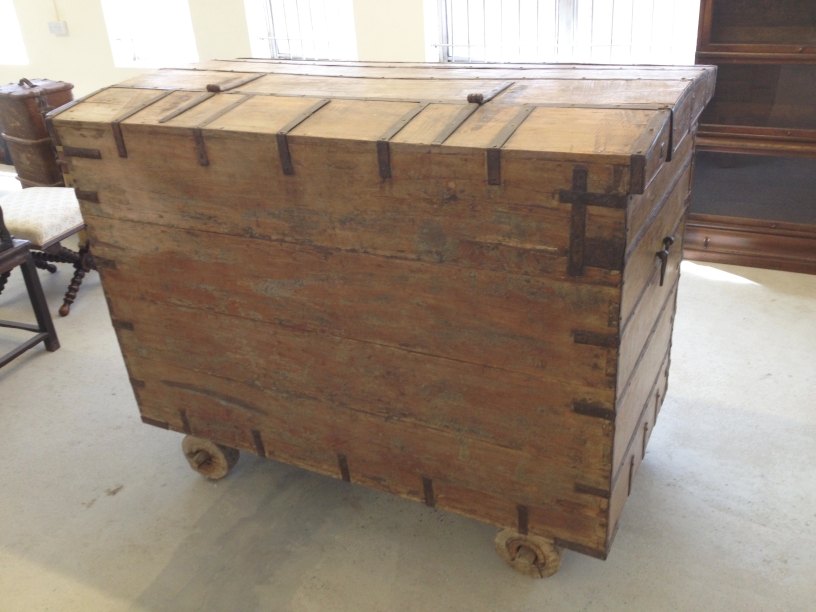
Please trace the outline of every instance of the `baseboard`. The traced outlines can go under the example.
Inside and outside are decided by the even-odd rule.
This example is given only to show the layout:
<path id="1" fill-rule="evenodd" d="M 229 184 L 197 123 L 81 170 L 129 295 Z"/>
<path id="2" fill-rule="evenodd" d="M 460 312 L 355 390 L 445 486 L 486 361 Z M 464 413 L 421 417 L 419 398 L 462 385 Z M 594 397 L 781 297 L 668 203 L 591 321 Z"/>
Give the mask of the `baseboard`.
<path id="1" fill-rule="evenodd" d="M 721 263 L 812 274 L 816 274 L 816 225 L 775 222 L 714 215 L 692 214 L 688 217 L 684 239 L 684 257 L 691 260 L 714 263 Z"/>

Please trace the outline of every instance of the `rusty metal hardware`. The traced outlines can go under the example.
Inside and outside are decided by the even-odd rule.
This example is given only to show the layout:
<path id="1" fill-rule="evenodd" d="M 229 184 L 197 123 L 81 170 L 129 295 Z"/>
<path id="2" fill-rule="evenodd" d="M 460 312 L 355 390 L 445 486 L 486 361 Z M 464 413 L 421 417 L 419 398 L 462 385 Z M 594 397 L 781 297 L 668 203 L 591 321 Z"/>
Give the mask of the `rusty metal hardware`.
<path id="1" fill-rule="evenodd" d="M 673 244 L 675 240 L 671 237 L 665 237 L 663 240 L 663 250 L 657 252 L 656 255 L 661 261 L 660 281 L 658 285 L 663 286 L 664 282 L 666 269 L 669 256 L 669 249 Z"/>

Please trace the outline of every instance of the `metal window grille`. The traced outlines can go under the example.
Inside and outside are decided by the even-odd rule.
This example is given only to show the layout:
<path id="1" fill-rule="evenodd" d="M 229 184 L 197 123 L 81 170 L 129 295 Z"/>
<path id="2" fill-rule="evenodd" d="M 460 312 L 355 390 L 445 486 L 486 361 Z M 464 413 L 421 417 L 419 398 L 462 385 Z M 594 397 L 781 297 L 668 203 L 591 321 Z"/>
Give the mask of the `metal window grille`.
<path id="1" fill-rule="evenodd" d="M 647 63 L 656 64 L 693 63 L 697 31 L 698 0 L 438 0 L 439 60 L 443 62 L 559 62 L 582 63 Z"/>
<path id="2" fill-rule="evenodd" d="M 351 0 L 260 0 L 260 11 L 263 21 L 263 27 L 259 33 L 263 55 L 271 58 L 341 60 L 356 59 L 356 40 L 354 32 L 353 9 Z"/>

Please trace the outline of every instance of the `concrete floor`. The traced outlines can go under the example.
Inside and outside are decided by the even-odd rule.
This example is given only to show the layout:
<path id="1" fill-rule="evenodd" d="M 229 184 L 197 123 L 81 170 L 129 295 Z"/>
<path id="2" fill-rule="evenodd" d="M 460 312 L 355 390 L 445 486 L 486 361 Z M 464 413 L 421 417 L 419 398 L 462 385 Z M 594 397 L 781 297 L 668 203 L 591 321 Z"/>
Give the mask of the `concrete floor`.
<path id="1" fill-rule="evenodd" d="M 180 450 L 181 435 L 141 424 L 96 274 L 90 274 L 69 317 L 55 320 L 63 348 L 53 354 L 37 348 L 0 371 L 0 611 L 19 611 L 385 611 L 659 610 L 816 611 L 816 277 L 723 266 L 704 266 L 684 263 L 668 396 L 626 508 L 610 558 L 603 562 L 568 551 L 559 574 L 537 582 L 509 570 L 493 552 L 494 527 L 246 454 L 228 478 L 215 484 L 191 472 Z M 29 311 L 19 272 L 0 299 L 0 318 L 22 317 Z M 54 313 L 72 272 L 64 265 L 56 275 L 40 274 Z M 8 348 L 11 332 L 0 329 L 0 352 Z"/>

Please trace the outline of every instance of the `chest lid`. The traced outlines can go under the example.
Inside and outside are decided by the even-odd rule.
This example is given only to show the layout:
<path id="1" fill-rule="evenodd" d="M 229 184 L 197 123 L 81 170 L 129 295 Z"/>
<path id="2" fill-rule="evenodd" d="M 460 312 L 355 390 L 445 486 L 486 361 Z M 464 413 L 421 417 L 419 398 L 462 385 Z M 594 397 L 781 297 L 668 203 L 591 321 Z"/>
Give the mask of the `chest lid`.
<path id="1" fill-rule="evenodd" d="M 157 129 L 177 129 L 274 135 L 279 141 L 300 138 L 373 142 L 376 146 L 383 179 L 389 177 L 388 156 L 391 144 L 485 150 L 489 183 L 499 185 L 501 153 L 559 161 L 615 164 L 630 167 L 629 192 L 640 194 L 664 161 L 669 161 L 713 93 L 715 70 L 707 67 L 684 67 L 525 65 L 378 64 L 359 62 L 310 62 L 241 60 L 208 62 L 184 68 L 158 70 L 100 91 L 50 115 L 57 122 L 136 124 Z"/>

